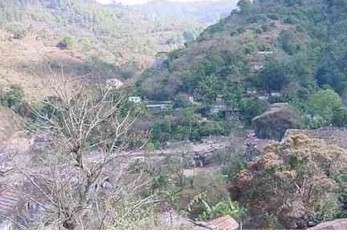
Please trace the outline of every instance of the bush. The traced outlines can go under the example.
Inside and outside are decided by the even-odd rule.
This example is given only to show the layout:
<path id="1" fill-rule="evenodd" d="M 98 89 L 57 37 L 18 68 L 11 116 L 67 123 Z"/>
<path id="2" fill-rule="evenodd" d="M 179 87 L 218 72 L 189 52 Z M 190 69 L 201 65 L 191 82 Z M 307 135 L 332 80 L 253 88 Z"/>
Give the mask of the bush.
<path id="1" fill-rule="evenodd" d="M 192 104 L 189 98 L 189 95 L 184 94 L 180 93 L 175 97 L 174 106 L 176 108 L 183 108 L 191 106 Z"/>
<path id="2" fill-rule="evenodd" d="M 13 24 L 9 24 L 6 28 L 8 31 L 8 32 L 12 33 L 12 38 L 15 39 L 21 39 L 25 37 L 27 33 L 27 30 L 23 25 L 15 23 L 11 23 Z"/>
<path id="3" fill-rule="evenodd" d="M 202 123 L 199 128 L 199 134 L 202 136 L 216 135 L 220 135 L 225 134 L 227 128 L 225 126 L 222 122 L 207 121 Z"/>
<path id="4" fill-rule="evenodd" d="M 224 201 L 221 201 L 214 205 L 210 205 L 202 199 L 202 203 L 204 207 L 204 208 L 200 215 L 199 214 L 199 219 L 204 221 L 214 219 L 221 216 L 231 216 L 232 218 L 239 219 L 245 214 L 245 209 L 239 206 L 239 204 L 229 199 Z"/>
<path id="5" fill-rule="evenodd" d="M 267 224 L 267 219 L 266 215 L 273 215 L 275 220 L 281 224 L 284 228 L 291 229 L 303 229 L 308 227 L 311 222 L 330 220 L 340 214 L 342 208 L 341 193 L 345 192 L 347 164 L 347 151 L 334 145 L 328 144 L 324 140 L 313 139 L 301 134 L 297 134 L 289 137 L 281 143 L 271 145 L 265 148 L 262 158 L 251 165 L 247 169 L 240 172 L 237 179 L 231 183 L 230 191 L 234 197 L 233 200 L 237 200 L 244 204 L 248 205 L 252 222 L 257 224 L 252 224 L 252 228 L 264 228 Z"/>
<path id="6" fill-rule="evenodd" d="M 267 63 L 264 68 L 260 73 L 256 80 L 256 85 L 263 90 L 264 90 L 268 93 L 270 93 L 273 91 L 280 91 L 290 83 L 291 79 L 290 75 L 287 64 L 278 62 L 273 60 Z"/>
<path id="7" fill-rule="evenodd" d="M 15 109 L 23 102 L 24 94 L 24 93 L 21 87 L 20 86 L 12 85 L 8 91 L 7 91 L 1 96 L 0 97 L 1 104 L 5 106 L 10 108 Z"/>
<path id="8" fill-rule="evenodd" d="M 248 55 L 254 54 L 256 50 L 257 49 L 255 44 L 253 43 L 248 43 L 244 48 L 245 54 Z"/>
<path id="9" fill-rule="evenodd" d="M 345 107 L 341 107 L 335 110 L 334 111 L 332 122 L 334 126 L 341 127 L 346 127 L 347 125 L 347 108 Z"/>
<path id="10" fill-rule="evenodd" d="M 337 112 L 337 114 L 339 114 L 337 111 L 342 107 L 342 101 L 340 97 L 335 91 L 331 89 L 326 89 L 328 90 L 320 90 L 312 95 L 311 95 L 309 99 L 306 107 L 307 112 L 313 116 L 318 116 L 322 118 L 325 122 L 325 123 L 324 127 L 330 125 L 333 121 L 334 117 L 334 113 Z M 335 120 L 339 121 L 342 119 L 340 118 L 335 118 Z M 338 115 L 335 116 L 342 117 L 344 116 L 342 115 Z"/>
<path id="11" fill-rule="evenodd" d="M 287 31 L 282 31 L 279 36 L 278 40 L 279 44 L 284 51 L 288 54 L 291 55 L 295 54 L 300 48 L 299 43 L 298 45 L 296 41 L 293 32 Z"/>
<path id="12" fill-rule="evenodd" d="M 269 17 L 267 18 L 274 20 L 278 20 L 281 18 L 276 14 L 270 14 L 266 16 Z"/>
<path id="13" fill-rule="evenodd" d="M 69 36 L 67 36 L 63 38 L 57 45 L 58 48 L 63 49 L 72 49 L 74 47 L 75 43 L 75 39 Z"/>
<path id="14" fill-rule="evenodd" d="M 253 98 L 242 98 L 239 104 L 240 111 L 242 116 L 246 122 L 246 123 L 251 124 L 252 119 L 257 116 L 263 113 L 267 109 L 268 105 L 266 102 Z"/>

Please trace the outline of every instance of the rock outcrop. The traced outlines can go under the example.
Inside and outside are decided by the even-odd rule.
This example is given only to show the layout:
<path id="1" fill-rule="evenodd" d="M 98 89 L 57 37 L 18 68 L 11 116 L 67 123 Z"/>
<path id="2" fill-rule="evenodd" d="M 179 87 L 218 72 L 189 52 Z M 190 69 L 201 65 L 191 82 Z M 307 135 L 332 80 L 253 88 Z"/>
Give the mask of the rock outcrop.
<path id="1" fill-rule="evenodd" d="M 347 219 L 339 219 L 331 221 L 321 223 L 313 227 L 309 228 L 309 230 L 347 230 Z"/>
<path id="2" fill-rule="evenodd" d="M 253 128 L 254 126 L 256 136 L 261 139 L 271 139 L 279 141 L 282 139 L 287 129 L 296 129 L 301 128 L 303 123 L 302 119 L 297 111 L 292 107 L 288 104 L 284 103 L 278 103 L 271 105 L 270 109 L 262 114 L 256 117 L 252 120 Z"/>

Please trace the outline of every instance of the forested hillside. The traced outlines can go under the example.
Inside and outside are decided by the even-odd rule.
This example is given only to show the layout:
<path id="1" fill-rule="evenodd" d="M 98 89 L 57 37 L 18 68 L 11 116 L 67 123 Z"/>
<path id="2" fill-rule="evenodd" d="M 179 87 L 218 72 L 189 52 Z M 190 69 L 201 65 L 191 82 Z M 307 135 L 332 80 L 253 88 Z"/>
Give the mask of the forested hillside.
<path id="1" fill-rule="evenodd" d="M 347 19 L 346 14 L 347 2 L 342 0 L 327 1 L 323 0 L 315 1 L 291 0 L 271 1 L 273 0 L 257 1 L 242 0 L 238 4 L 240 10 L 234 10 L 231 15 L 206 29 L 195 41 L 190 43 L 184 48 L 171 52 L 161 66 L 147 70 L 138 84 L 138 90 L 140 94 L 150 99 L 179 101 L 190 96 L 207 107 L 212 108 L 217 104 L 215 100 L 221 98 L 229 106 L 239 111 L 244 121 L 249 124 L 253 118 L 266 110 L 268 103 L 287 102 L 299 110 L 304 118 L 306 127 L 315 128 L 332 124 L 339 126 L 346 125 L 347 113 L 345 106 L 347 89 L 346 63 L 347 51 L 346 47 Z"/>

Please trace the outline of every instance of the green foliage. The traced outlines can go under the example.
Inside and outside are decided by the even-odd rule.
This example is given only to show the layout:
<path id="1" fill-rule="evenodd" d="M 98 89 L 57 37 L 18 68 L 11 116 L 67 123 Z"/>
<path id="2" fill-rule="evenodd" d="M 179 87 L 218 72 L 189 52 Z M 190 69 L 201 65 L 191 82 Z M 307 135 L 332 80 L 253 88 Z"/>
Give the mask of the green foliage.
<path id="1" fill-rule="evenodd" d="M 24 95 L 24 93 L 21 87 L 16 85 L 14 85 L 12 86 L 0 96 L 0 101 L 2 105 L 16 110 L 23 101 Z"/>
<path id="2" fill-rule="evenodd" d="M 237 177 L 239 173 L 247 167 L 247 164 L 244 157 L 244 156 L 243 152 L 242 154 L 235 154 L 229 155 L 228 159 L 224 160 L 223 159 L 222 165 L 223 163 L 222 171 L 223 175 L 230 181 Z"/>
<path id="3" fill-rule="evenodd" d="M 315 93 L 309 98 L 307 108 L 308 106 L 308 111 L 311 115 L 315 115 L 321 117 L 324 121 L 324 125 L 329 125 L 333 122 L 335 111 L 339 110 L 342 106 L 342 101 L 340 97 L 337 93 L 330 89 L 326 89 L 328 90 L 319 90 L 319 91 Z"/>
<path id="4" fill-rule="evenodd" d="M 203 121 L 200 118 L 195 112 L 193 108 L 186 107 L 182 109 L 180 114 L 176 117 L 167 117 L 154 123 L 151 129 L 151 142 L 156 144 L 157 143 L 162 144 L 168 141 L 173 140 L 183 140 L 200 141 L 203 137 L 213 135 L 227 135 L 230 133 L 231 129 L 230 125 L 226 122 L 220 120 L 218 121 L 211 120 Z"/>
<path id="5" fill-rule="evenodd" d="M 252 9 L 252 1 L 250 0 L 241 0 L 237 3 L 239 4 L 237 4 L 241 11 L 241 13 L 245 14 L 249 14 Z"/>
<path id="6" fill-rule="evenodd" d="M 72 49 L 75 45 L 75 39 L 73 37 L 69 36 L 65 36 L 58 44 L 57 46 L 62 49 Z"/>
<path id="7" fill-rule="evenodd" d="M 257 116 L 263 113 L 267 109 L 268 105 L 266 102 L 257 99 L 251 98 L 244 98 L 240 100 L 239 106 L 240 110 L 245 120 L 248 124 L 251 124 L 252 119 Z"/>
<path id="8" fill-rule="evenodd" d="M 334 110 L 334 113 L 332 121 L 333 125 L 337 126 L 338 127 L 346 127 L 347 125 L 347 108 L 345 107 L 341 107 Z"/>
<path id="9" fill-rule="evenodd" d="M 327 87 L 334 89 L 337 93 L 342 95 L 346 91 L 347 83 L 346 69 L 347 61 L 347 45 L 344 36 L 347 32 L 345 16 L 343 12 L 346 7 L 345 3 L 321 0 L 315 1 L 289 0 L 277 1 L 273 0 L 255 1 L 243 0 L 238 3 L 239 10 L 233 11 L 230 16 L 205 30 L 193 43 L 187 44 L 186 48 L 169 53 L 168 67 L 153 73 L 145 78 L 152 79 L 143 81 L 146 90 L 144 94 L 149 98 L 172 99 L 177 100 L 176 107 L 188 107 L 189 103 L 176 95 L 181 94 L 193 95 L 196 102 L 201 104 L 206 108 L 214 106 L 217 96 L 222 96 L 226 104 L 239 109 L 243 122 L 250 124 L 252 118 L 264 112 L 268 103 L 288 102 L 302 111 L 306 120 L 306 127 L 315 128 L 330 125 L 344 125 L 345 112 L 333 103 L 329 106 L 324 106 L 321 113 L 317 105 L 329 105 L 328 102 L 335 99 L 327 99 L 324 103 L 320 103 L 311 96 L 316 92 Z M 193 138 L 198 139 L 205 130 L 210 131 L 214 126 L 222 134 L 218 124 L 212 126 L 202 124 L 202 130 L 195 130 L 199 124 L 193 124 L 192 130 L 186 127 L 178 127 L 179 134 L 176 138 Z M 262 96 L 275 92 L 279 92 L 281 97 L 270 97 L 265 101 L 256 100 Z M 257 90 L 256 96 L 251 96 L 244 90 L 249 87 Z M 258 71 L 253 69 L 257 66 L 261 67 Z M 222 119 L 213 118 L 216 122 Z M 335 109 L 325 109 L 331 107 Z"/>
<path id="10" fill-rule="evenodd" d="M 278 41 L 283 50 L 290 55 L 292 55 L 299 51 L 300 47 L 296 42 L 293 32 L 289 31 L 282 31 L 279 36 Z"/>
<path id="11" fill-rule="evenodd" d="M 202 199 L 201 200 L 202 205 L 203 204 L 204 208 L 200 215 L 199 214 L 199 219 L 202 220 L 206 221 L 212 219 L 222 216 L 230 216 L 236 219 L 239 219 L 245 215 L 245 209 L 244 209 L 238 205 L 240 204 L 229 199 L 224 201 L 221 201 L 216 204 L 211 206 L 207 202 Z"/>
<path id="12" fill-rule="evenodd" d="M 270 62 L 269 61 L 259 75 L 258 79 L 257 80 L 257 85 L 259 85 L 261 89 L 263 89 L 269 93 L 273 91 L 279 91 L 283 89 L 290 81 L 290 79 L 288 69 L 286 65 L 285 64 L 274 61 Z"/>
<path id="13" fill-rule="evenodd" d="M 340 70 L 335 61 L 334 63 L 333 60 L 334 58 L 330 55 L 326 56 L 328 57 L 323 58 L 323 60 L 318 69 L 315 77 L 319 86 L 323 87 L 327 85 L 331 87 L 340 94 L 347 86 L 347 78 L 345 74 Z"/>

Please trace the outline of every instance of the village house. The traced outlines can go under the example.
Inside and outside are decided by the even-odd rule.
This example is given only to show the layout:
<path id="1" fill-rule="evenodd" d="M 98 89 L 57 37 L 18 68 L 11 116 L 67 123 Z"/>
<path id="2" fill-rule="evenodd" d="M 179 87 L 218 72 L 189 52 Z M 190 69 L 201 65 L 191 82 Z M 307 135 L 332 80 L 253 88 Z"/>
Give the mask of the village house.
<path id="1" fill-rule="evenodd" d="M 128 98 L 129 102 L 131 102 L 137 104 L 141 103 L 142 101 L 141 97 L 137 96 L 131 96 Z"/>
<path id="2" fill-rule="evenodd" d="M 145 104 L 148 110 L 152 113 L 160 113 L 169 111 L 173 109 L 173 102 L 171 101 L 145 101 Z"/>
<path id="3" fill-rule="evenodd" d="M 208 114 L 213 115 L 221 113 L 224 119 L 226 120 L 230 120 L 234 119 L 238 117 L 239 110 L 230 106 L 229 106 L 224 102 L 223 97 L 219 95 L 220 96 L 217 96 L 215 104 L 211 106 L 211 107 Z"/>

